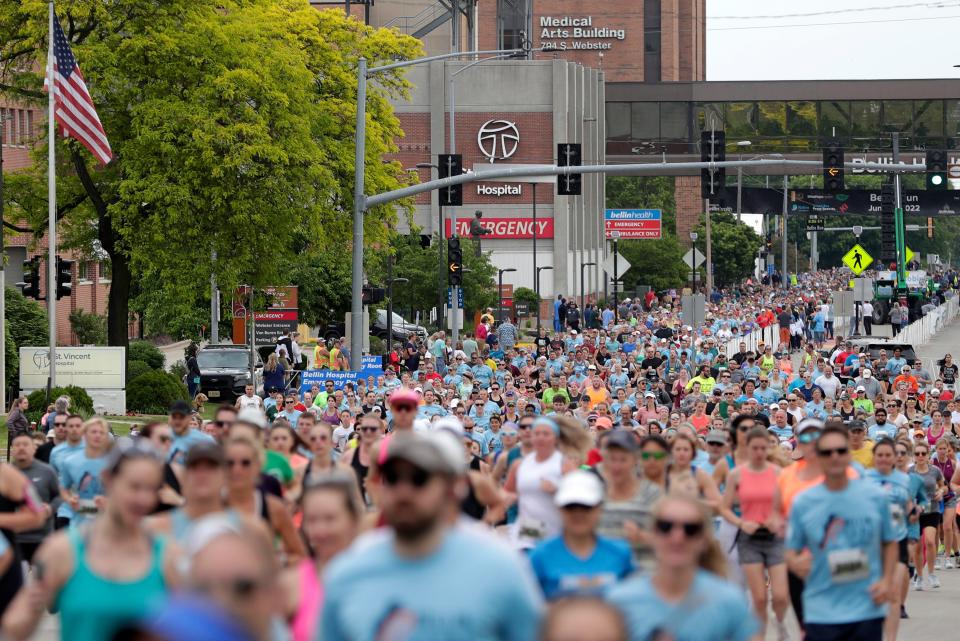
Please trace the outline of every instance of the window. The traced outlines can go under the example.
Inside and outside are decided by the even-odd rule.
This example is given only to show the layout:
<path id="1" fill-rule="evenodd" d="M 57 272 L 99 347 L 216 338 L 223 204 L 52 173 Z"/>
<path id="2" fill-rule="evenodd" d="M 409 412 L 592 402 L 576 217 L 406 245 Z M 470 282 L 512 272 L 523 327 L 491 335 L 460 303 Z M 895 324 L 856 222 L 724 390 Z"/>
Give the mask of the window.
<path id="1" fill-rule="evenodd" d="M 526 15 L 524 2 L 520 0 L 498 0 L 497 18 L 500 43 L 499 49 L 508 49 L 523 48 L 523 36 L 522 32 L 526 30 Z"/>
<path id="2" fill-rule="evenodd" d="M 726 108 L 726 123 L 727 121 L 726 134 L 728 140 L 737 139 L 750 139 L 757 134 L 756 123 L 756 104 L 751 102 L 745 102 L 743 103 L 729 103 Z M 705 124 L 705 129 L 710 129 L 710 122 Z"/>
<path id="3" fill-rule="evenodd" d="M 665 102 L 660 104 L 660 138 L 665 141 L 686 141 L 690 139 L 689 126 L 689 110 L 688 103 L 682 102 Z"/>
<path id="4" fill-rule="evenodd" d="M 636 102 L 632 104 L 631 117 L 631 140 L 658 140 L 661 138 L 660 133 L 660 104 L 655 102 Z"/>
<path id="5" fill-rule="evenodd" d="M 644 0 L 644 82 L 661 82 L 661 72 L 661 0 Z"/>
<path id="6" fill-rule="evenodd" d="M 764 136 L 778 137 L 784 135 L 786 130 L 786 107 L 785 103 L 777 101 L 767 101 L 758 103 L 757 108 L 759 135 Z"/>
<path id="7" fill-rule="evenodd" d="M 914 101 L 914 134 L 918 143 L 925 145 L 930 138 L 935 142 L 944 137 L 944 118 L 943 101 L 939 100 L 919 101 Z"/>
<path id="8" fill-rule="evenodd" d="M 89 261 L 78 261 L 78 272 L 77 281 L 88 281 L 92 280 L 95 274 L 95 266 L 96 264 Z"/>
<path id="9" fill-rule="evenodd" d="M 112 276 L 112 265 L 109 260 L 99 261 L 98 265 L 100 278 L 100 282 L 107 282 L 111 280 Z"/>
<path id="10" fill-rule="evenodd" d="M 631 131 L 631 103 L 623 102 L 608 102 L 606 105 L 606 121 L 607 137 L 610 139 L 629 139 Z"/>
<path id="11" fill-rule="evenodd" d="M 876 148 L 889 148 L 889 137 L 880 136 L 881 126 L 881 113 L 882 103 L 878 101 L 851 101 L 850 106 L 851 134 L 851 148 L 871 147 Z"/>
<path id="12" fill-rule="evenodd" d="M 848 138 L 851 130 L 850 111 L 849 103 L 846 101 L 824 101 L 820 103 L 820 117 L 819 134 L 822 139 L 829 139 L 835 136 L 843 140 Z"/>

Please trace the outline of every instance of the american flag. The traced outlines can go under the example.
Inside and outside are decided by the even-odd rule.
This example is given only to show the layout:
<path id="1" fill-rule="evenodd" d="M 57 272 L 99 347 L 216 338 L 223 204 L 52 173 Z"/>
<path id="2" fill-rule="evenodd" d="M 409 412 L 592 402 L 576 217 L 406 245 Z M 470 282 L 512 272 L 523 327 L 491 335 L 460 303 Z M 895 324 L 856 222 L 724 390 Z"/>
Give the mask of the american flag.
<path id="1" fill-rule="evenodd" d="M 53 77 L 55 122 L 59 125 L 62 136 L 75 138 L 105 165 L 114 157 L 108 140 L 74 55 L 58 20 L 53 18 L 53 39 L 54 59 L 48 67 L 48 77 L 45 81 L 45 90 L 49 90 L 49 77 Z"/>

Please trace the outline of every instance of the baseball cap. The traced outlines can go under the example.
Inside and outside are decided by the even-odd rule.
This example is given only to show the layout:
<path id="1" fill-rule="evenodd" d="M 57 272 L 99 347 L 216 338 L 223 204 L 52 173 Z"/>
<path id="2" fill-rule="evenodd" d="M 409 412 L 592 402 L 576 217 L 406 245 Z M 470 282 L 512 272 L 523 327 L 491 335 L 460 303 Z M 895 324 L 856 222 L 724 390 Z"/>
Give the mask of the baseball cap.
<path id="1" fill-rule="evenodd" d="M 597 418 L 596 424 L 598 428 L 603 429 L 612 429 L 613 425 L 611 419 L 606 416 L 601 416 Z"/>
<path id="2" fill-rule="evenodd" d="M 245 423 L 256 427 L 261 430 L 267 428 L 267 423 L 265 417 L 261 411 L 253 407 L 249 407 L 240 411 L 237 416 L 235 423 Z"/>
<path id="3" fill-rule="evenodd" d="M 628 452 L 636 452 L 638 449 L 638 443 L 631 433 L 622 429 L 618 429 L 613 431 L 604 439 L 603 443 L 605 448 L 615 448 L 624 450 Z"/>
<path id="4" fill-rule="evenodd" d="M 708 433 L 705 438 L 705 443 L 727 444 L 727 436 L 723 431 L 713 430 Z"/>
<path id="5" fill-rule="evenodd" d="M 560 508 L 572 505 L 582 505 L 593 507 L 602 504 L 604 493 L 603 483 L 596 474 L 582 470 L 575 470 L 564 476 L 561 480 L 554 499 L 555 504 Z"/>
<path id="6" fill-rule="evenodd" d="M 866 431 L 866 425 L 864 421 L 855 419 L 848 422 L 848 431 Z"/>
<path id="7" fill-rule="evenodd" d="M 195 444 L 188 450 L 185 458 L 184 465 L 188 468 L 200 462 L 209 462 L 219 466 L 223 466 L 225 462 L 225 457 L 222 446 L 214 442 L 202 441 Z"/>
<path id="8" fill-rule="evenodd" d="M 864 386 L 862 385 L 858 386 L 855 389 L 856 392 L 865 392 L 866 390 Z"/>
<path id="9" fill-rule="evenodd" d="M 193 412 L 192 408 L 188 402 L 184 400 L 176 400 L 170 405 L 168 414 L 172 415 L 176 414 L 189 415 Z"/>
<path id="10" fill-rule="evenodd" d="M 392 393 L 389 398 L 389 403 L 391 407 L 404 404 L 410 404 L 415 407 L 419 404 L 420 398 L 418 394 L 414 391 L 406 389 L 399 389 Z"/>
<path id="11" fill-rule="evenodd" d="M 941 392 L 938 388 L 932 388 L 928 393 L 932 396 L 940 396 Z"/>
<path id="12" fill-rule="evenodd" d="M 814 418 L 806 418 L 801 420 L 795 429 L 795 434 L 799 435 L 804 432 L 810 430 L 824 430 L 824 424 L 821 420 Z"/>
<path id="13" fill-rule="evenodd" d="M 394 433 L 387 444 L 387 452 L 382 462 L 378 461 L 381 467 L 395 460 L 404 460 L 429 473 L 456 475 L 462 473 L 465 466 L 462 445 L 457 439 L 451 437 L 452 432 L 441 430 L 426 434 L 406 433 L 400 432 Z"/>

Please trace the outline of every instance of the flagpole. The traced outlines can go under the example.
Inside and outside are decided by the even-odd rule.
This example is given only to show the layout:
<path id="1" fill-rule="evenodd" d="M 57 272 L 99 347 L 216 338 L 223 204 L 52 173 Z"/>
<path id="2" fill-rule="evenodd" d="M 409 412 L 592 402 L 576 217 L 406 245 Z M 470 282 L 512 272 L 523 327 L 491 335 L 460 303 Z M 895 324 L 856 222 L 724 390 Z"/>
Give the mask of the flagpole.
<path id="1" fill-rule="evenodd" d="M 56 188 L 55 165 L 55 144 L 56 138 L 55 115 L 54 50 L 54 25 L 55 15 L 53 0 L 49 1 L 48 74 L 49 89 L 48 94 L 48 271 L 46 296 L 47 300 L 49 328 L 49 389 L 55 388 L 56 352 L 57 333 L 56 324 Z"/>

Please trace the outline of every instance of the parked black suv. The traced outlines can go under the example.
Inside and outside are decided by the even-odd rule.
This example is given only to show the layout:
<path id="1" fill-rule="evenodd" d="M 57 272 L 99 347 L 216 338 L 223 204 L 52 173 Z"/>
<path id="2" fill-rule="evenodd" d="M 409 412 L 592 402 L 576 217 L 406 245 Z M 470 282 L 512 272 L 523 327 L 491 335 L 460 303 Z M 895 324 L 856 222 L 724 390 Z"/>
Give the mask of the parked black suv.
<path id="1" fill-rule="evenodd" d="M 262 385 L 262 361 L 259 355 L 256 356 L 256 376 L 253 382 L 250 377 L 250 346 L 229 344 L 215 344 L 204 347 L 198 354 L 197 359 L 201 374 L 199 391 L 206 395 L 211 401 L 232 401 L 244 394 L 246 385 L 253 383 L 257 391 Z"/>

